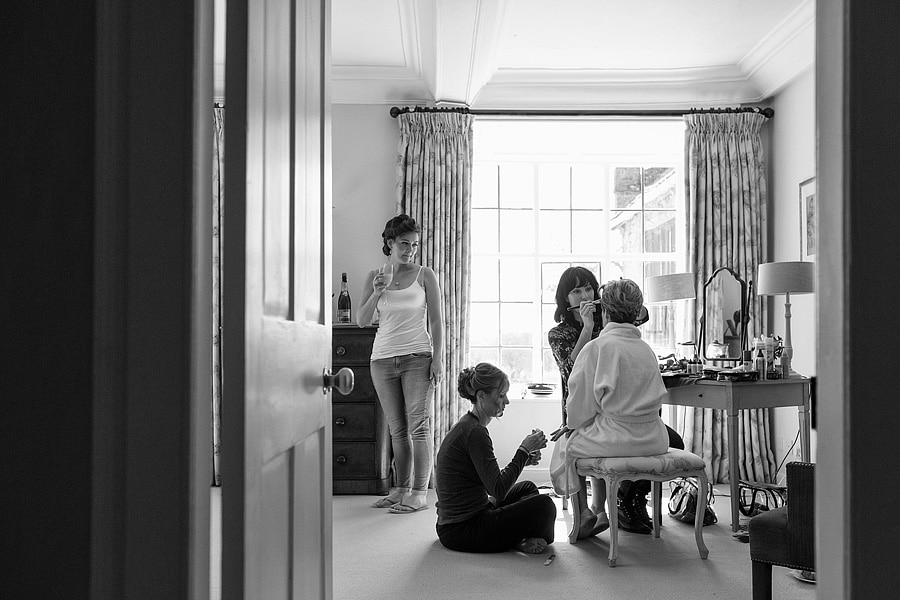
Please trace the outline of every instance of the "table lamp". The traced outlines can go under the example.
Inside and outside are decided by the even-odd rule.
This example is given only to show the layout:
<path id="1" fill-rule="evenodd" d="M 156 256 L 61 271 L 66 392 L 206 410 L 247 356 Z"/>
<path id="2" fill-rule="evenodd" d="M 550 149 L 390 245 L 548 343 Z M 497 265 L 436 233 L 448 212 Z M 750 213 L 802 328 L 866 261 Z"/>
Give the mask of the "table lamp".
<path id="1" fill-rule="evenodd" d="M 670 302 L 676 300 L 696 298 L 696 294 L 693 273 L 674 273 L 646 278 L 644 293 L 646 303 L 653 303 Z M 674 343 L 674 331 L 673 331 L 672 339 Z M 675 323 L 670 321 L 673 328 Z"/>
<path id="2" fill-rule="evenodd" d="M 757 295 L 772 295 L 785 294 L 785 337 L 781 360 L 783 377 L 790 377 L 793 373 L 791 366 L 793 351 L 791 339 L 791 294 L 814 293 L 814 266 L 812 262 L 789 261 L 759 264 L 758 268 L 757 283 Z"/>

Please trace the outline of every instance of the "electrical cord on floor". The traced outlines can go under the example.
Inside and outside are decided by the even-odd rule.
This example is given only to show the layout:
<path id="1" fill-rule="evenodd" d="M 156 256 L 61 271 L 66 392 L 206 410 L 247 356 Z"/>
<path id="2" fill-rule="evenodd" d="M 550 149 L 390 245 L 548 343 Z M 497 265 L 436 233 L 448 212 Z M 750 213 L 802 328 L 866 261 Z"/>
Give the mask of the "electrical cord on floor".
<path id="1" fill-rule="evenodd" d="M 790 447 L 785 454 L 778 466 L 773 476 L 773 480 L 777 483 L 778 479 L 778 474 L 787 459 L 791 454 L 797 443 L 800 435 L 799 429 L 794 440 Z"/>

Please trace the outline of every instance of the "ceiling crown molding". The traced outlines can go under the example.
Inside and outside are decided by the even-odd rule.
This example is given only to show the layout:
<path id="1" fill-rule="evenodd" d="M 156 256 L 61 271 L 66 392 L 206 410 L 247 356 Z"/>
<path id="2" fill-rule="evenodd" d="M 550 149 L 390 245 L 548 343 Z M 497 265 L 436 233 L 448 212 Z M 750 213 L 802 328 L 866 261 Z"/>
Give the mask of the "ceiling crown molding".
<path id="1" fill-rule="evenodd" d="M 334 64 L 332 71 L 332 102 L 340 104 L 434 104 L 438 99 L 484 109 L 681 108 L 688 106 L 719 106 L 760 102 L 774 95 L 815 63 L 815 0 L 805 0 L 736 63 L 710 67 L 663 69 L 580 69 L 498 68 L 498 48 L 507 35 L 513 5 L 507 0 L 349 0 L 344 17 L 352 20 L 360 40 L 350 39 L 359 50 L 372 48 L 371 54 L 356 52 L 365 57 L 354 64 Z M 384 19 L 391 14 L 397 23 L 362 39 L 361 24 Z M 388 50 L 379 44 L 379 35 L 394 39 Z"/>
<path id="2" fill-rule="evenodd" d="M 482 89 L 471 107 L 483 109 L 537 109 L 548 106 L 565 109 L 639 108 L 643 109 L 682 108 L 694 105 L 714 106 L 757 101 L 761 100 L 760 90 L 736 65 L 685 69 L 643 70 L 604 70 L 586 69 L 564 70 L 536 69 L 501 69 Z"/>
<path id="3" fill-rule="evenodd" d="M 747 77 L 755 81 L 764 99 L 779 92 L 797 77 L 815 64 L 815 28 L 816 15 L 815 0 L 809 0 L 799 6 L 739 62 L 740 68 L 746 73 Z"/>
<path id="4" fill-rule="evenodd" d="M 364 4 L 344 7 L 372 11 L 368 13 L 353 13 L 365 22 L 373 14 L 394 16 L 398 29 L 392 33 L 399 42 L 399 52 L 385 53 L 371 57 L 369 63 L 342 64 L 337 56 L 331 70 L 332 87 L 331 92 L 332 102 L 340 104 L 384 104 L 402 102 L 430 102 L 434 98 L 435 66 L 435 15 L 433 2 L 417 2 L 413 0 L 381 0 L 377 2 L 367 0 Z"/>

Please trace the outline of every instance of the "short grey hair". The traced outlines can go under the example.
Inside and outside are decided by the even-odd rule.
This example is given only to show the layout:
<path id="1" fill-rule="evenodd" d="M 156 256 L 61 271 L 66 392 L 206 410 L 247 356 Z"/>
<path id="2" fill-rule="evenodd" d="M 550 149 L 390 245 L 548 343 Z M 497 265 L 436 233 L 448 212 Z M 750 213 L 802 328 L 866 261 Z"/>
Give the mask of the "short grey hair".
<path id="1" fill-rule="evenodd" d="M 617 323 L 633 323 L 639 316 L 643 303 L 643 295 L 638 285 L 630 279 L 619 279 L 610 281 L 603 286 L 601 299 L 603 308 L 607 310 L 609 321 Z"/>

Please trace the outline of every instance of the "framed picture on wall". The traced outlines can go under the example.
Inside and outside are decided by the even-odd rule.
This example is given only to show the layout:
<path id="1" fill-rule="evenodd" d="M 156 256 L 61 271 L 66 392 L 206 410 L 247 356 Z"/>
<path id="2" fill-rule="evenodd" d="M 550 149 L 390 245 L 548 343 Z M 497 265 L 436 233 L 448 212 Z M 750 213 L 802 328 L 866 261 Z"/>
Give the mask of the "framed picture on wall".
<path id="1" fill-rule="evenodd" d="M 817 252 L 816 199 L 816 178 L 812 177 L 804 181 L 799 184 L 800 215 L 801 261 L 810 260 L 814 260 Z"/>

